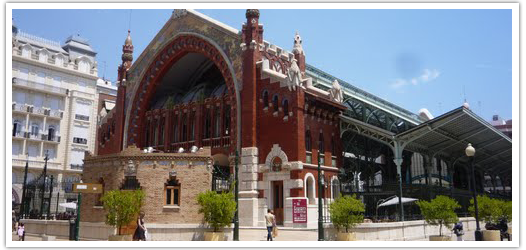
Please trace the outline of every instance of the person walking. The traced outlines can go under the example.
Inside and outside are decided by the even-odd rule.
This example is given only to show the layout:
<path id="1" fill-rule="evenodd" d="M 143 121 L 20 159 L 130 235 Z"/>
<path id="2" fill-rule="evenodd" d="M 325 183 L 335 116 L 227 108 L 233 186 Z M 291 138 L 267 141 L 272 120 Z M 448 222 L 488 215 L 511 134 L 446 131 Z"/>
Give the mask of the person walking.
<path id="1" fill-rule="evenodd" d="M 266 224 L 268 233 L 267 237 L 267 241 L 273 241 L 272 233 L 273 231 L 273 227 L 275 224 L 275 217 L 270 209 L 269 210 L 268 208 L 267 213 L 265 216 Z"/>
<path id="2" fill-rule="evenodd" d="M 25 239 L 25 228 L 23 223 L 20 223 L 19 227 L 18 225 L 18 232 L 17 232 L 19 237 L 19 241 L 24 241 Z"/>
<path id="3" fill-rule="evenodd" d="M 458 221 L 455 225 L 453 229 L 454 234 L 457 236 L 457 241 L 463 241 L 462 235 L 464 235 L 463 226 L 462 222 L 460 221 Z"/>
<path id="4" fill-rule="evenodd" d="M 137 227 L 134 233 L 133 238 L 134 241 L 146 241 L 146 238 L 145 233 L 146 233 L 146 229 L 144 225 L 144 217 L 145 215 L 142 211 L 137 221 Z"/>

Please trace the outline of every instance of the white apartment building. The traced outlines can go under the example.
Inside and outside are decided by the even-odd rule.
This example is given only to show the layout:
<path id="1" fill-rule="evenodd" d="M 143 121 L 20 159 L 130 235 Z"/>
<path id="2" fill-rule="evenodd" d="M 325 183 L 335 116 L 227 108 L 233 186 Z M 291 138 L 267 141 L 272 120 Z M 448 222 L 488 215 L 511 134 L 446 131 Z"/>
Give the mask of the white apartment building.
<path id="1" fill-rule="evenodd" d="M 98 99 L 97 82 L 98 78 L 97 71 L 96 53 L 92 48 L 87 40 L 77 35 L 70 36 L 63 45 L 57 42 L 38 37 L 19 31 L 17 27 L 13 25 L 12 56 L 12 155 L 13 203 L 17 204 L 21 202 L 24 171 L 27 159 L 29 163 L 28 182 L 40 176 L 44 167 L 44 158 L 48 152 L 47 175 L 53 176 L 56 183 L 76 182 L 80 179 L 85 151 L 93 152 L 96 138 L 97 108 Z"/>

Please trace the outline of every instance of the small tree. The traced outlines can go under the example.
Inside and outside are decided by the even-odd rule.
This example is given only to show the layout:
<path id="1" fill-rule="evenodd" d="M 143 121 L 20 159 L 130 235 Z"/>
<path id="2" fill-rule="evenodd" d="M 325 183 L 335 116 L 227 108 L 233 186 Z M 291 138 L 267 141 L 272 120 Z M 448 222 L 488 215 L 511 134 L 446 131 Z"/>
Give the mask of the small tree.
<path id="1" fill-rule="evenodd" d="M 479 218 L 486 223 L 493 224 L 497 224 L 502 217 L 503 213 L 502 206 L 503 204 L 499 200 L 490 198 L 486 195 L 482 196 L 478 195 L 477 198 L 478 208 L 479 214 Z M 470 203 L 469 211 L 473 216 L 475 215 L 474 204 L 474 200 L 471 198 Z"/>
<path id="2" fill-rule="evenodd" d="M 121 228 L 126 225 L 127 225 L 135 219 L 139 213 L 141 208 L 144 196 L 144 191 L 139 189 L 134 191 L 124 190 L 112 190 L 105 193 L 101 200 L 106 211 L 107 211 L 106 218 L 106 224 L 117 227 L 119 236 L 121 233 Z"/>
<path id="3" fill-rule="evenodd" d="M 332 223 L 336 226 L 338 230 L 344 228 L 346 233 L 350 229 L 354 227 L 359 223 L 363 223 L 365 207 L 361 200 L 356 199 L 356 195 L 351 196 L 343 196 L 338 198 L 332 203 L 330 205 L 329 209 Z"/>
<path id="4" fill-rule="evenodd" d="M 502 201 L 502 217 L 508 221 L 509 222 L 513 221 L 512 220 L 512 201 Z"/>
<path id="5" fill-rule="evenodd" d="M 234 200 L 234 195 L 232 192 L 228 192 L 218 193 L 214 191 L 208 191 L 199 194 L 197 198 L 198 204 L 201 206 L 198 212 L 203 213 L 204 217 L 204 221 L 208 224 L 213 228 L 214 232 L 219 232 L 219 229 L 223 228 L 227 226 L 230 227 L 235 213 L 236 207 L 236 203 Z"/>
<path id="6" fill-rule="evenodd" d="M 450 229 L 453 227 L 451 226 L 459 220 L 454 210 L 461 207 L 456 200 L 453 199 L 446 196 L 439 195 L 434 199 L 430 202 L 422 200 L 423 201 L 417 201 L 416 203 L 420 208 L 422 214 L 426 222 L 432 225 L 440 225 L 440 236 L 442 236 L 442 227 L 445 226 Z"/>

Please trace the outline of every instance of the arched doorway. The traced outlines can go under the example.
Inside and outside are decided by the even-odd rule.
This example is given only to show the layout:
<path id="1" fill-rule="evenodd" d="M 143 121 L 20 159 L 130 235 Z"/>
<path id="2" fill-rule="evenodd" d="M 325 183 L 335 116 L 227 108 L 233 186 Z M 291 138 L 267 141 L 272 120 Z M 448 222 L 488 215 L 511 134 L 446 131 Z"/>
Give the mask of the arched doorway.
<path id="1" fill-rule="evenodd" d="M 231 148 L 239 140 L 237 130 L 239 126 L 237 122 L 240 115 L 238 105 L 239 94 L 231 65 L 226 56 L 210 39 L 197 34 L 179 34 L 160 51 L 144 71 L 134 95 L 131 112 L 127 129 L 127 145 L 135 144 L 140 147 L 153 143 L 155 147 L 160 147 L 159 132 L 168 131 L 163 135 L 172 135 L 164 138 L 174 138 L 168 143 L 163 141 L 162 149 L 169 152 L 180 146 L 186 149 L 194 145 L 199 147 L 204 146 Z M 179 140 L 184 139 L 186 144 L 170 144 L 176 143 L 175 138 Z M 214 112 L 217 106 L 216 101 L 220 101 L 220 112 Z M 221 125 L 220 130 L 209 128 L 215 125 Z M 221 136 L 217 139 L 217 134 L 212 131 L 220 131 Z M 170 132 L 177 127 L 178 132 L 174 133 Z M 223 121 L 213 122 L 216 117 Z M 170 110 L 164 114 L 159 110 Z"/>

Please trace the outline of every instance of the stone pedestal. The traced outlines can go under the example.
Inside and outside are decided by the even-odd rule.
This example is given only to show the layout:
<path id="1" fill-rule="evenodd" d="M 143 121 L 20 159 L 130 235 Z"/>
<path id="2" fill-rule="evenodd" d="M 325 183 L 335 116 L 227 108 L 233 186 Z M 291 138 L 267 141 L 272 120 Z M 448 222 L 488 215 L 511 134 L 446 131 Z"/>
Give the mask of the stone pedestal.
<path id="1" fill-rule="evenodd" d="M 240 226 L 258 226 L 258 197 L 257 184 L 258 162 L 258 149 L 255 147 L 248 147 L 246 148 L 242 148 L 241 153 L 241 164 L 239 167 L 239 222 Z"/>

